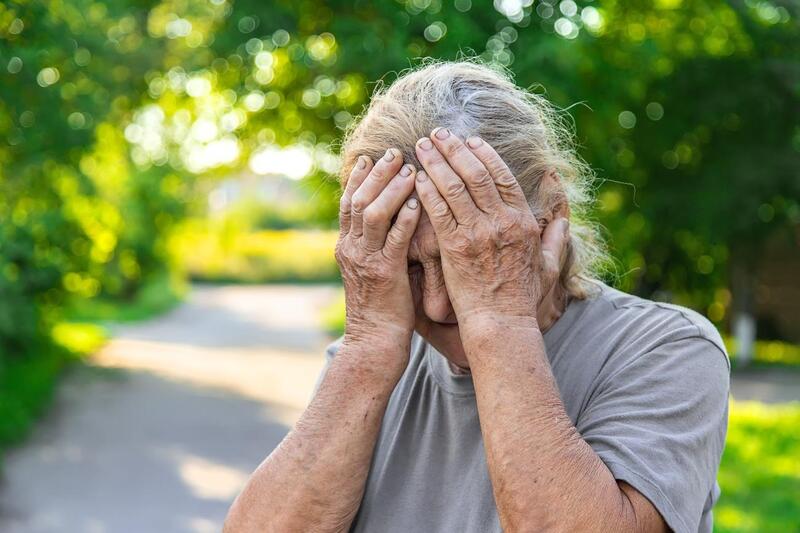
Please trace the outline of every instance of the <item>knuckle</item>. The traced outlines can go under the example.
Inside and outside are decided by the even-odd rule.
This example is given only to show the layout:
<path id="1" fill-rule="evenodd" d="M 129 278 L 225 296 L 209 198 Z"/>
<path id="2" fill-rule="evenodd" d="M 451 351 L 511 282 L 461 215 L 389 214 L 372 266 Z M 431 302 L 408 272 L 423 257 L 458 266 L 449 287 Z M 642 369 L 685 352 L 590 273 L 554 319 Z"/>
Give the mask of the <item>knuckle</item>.
<path id="1" fill-rule="evenodd" d="M 406 215 L 405 217 L 401 211 L 396 218 L 392 226 L 392 228 L 404 233 L 409 229 L 411 225 L 411 218 Z"/>
<path id="2" fill-rule="evenodd" d="M 465 164 L 465 170 L 466 174 L 472 177 L 477 178 L 481 178 L 485 175 L 489 176 L 488 171 L 485 165 L 475 158 L 470 158 Z"/>
<path id="3" fill-rule="evenodd" d="M 373 169 L 366 179 L 378 183 L 382 183 L 387 180 L 390 176 L 390 167 L 391 163 L 388 163 L 381 159 L 381 162 L 373 168 Z"/>
<path id="4" fill-rule="evenodd" d="M 474 247 L 474 240 L 462 238 L 452 240 L 449 247 L 451 251 L 461 255 L 467 256 L 471 255 Z"/>
<path id="5" fill-rule="evenodd" d="M 348 255 L 347 253 L 345 244 L 343 240 L 339 240 L 336 245 L 334 251 L 334 256 L 338 263 L 340 264 L 346 259 Z"/>
<path id="6" fill-rule="evenodd" d="M 397 231 L 392 231 L 387 234 L 386 245 L 391 248 L 398 248 L 402 246 L 404 240 L 401 232 Z"/>
<path id="7" fill-rule="evenodd" d="M 475 169 L 472 173 L 474 183 L 479 186 L 484 187 L 488 186 L 492 184 L 492 179 L 489 173 L 485 167 L 481 166 L 475 165 Z"/>
<path id="8" fill-rule="evenodd" d="M 498 186 L 506 188 L 513 188 L 517 183 L 516 178 L 506 169 L 504 168 L 496 173 L 497 177 L 496 181 Z"/>
<path id="9" fill-rule="evenodd" d="M 507 214 L 503 214 L 497 218 L 497 221 L 495 226 L 496 232 L 500 235 L 504 235 L 508 237 L 514 236 L 520 233 L 525 233 L 518 217 Z"/>
<path id="10" fill-rule="evenodd" d="M 446 193 L 450 196 L 458 196 L 464 193 L 465 189 L 465 184 L 460 180 L 453 180 L 448 183 L 445 187 Z"/>
<path id="11" fill-rule="evenodd" d="M 432 214 L 437 217 L 445 217 L 449 212 L 449 207 L 444 201 L 438 200 L 432 205 Z"/>
<path id="12" fill-rule="evenodd" d="M 379 280 L 385 280 L 391 278 L 391 269 L 382 261 L 375 261 L 369 263 L 368 267 L 366 268 L 366 272 L 369 278 Z"/>
<path id="13" fill-rule="evenodd" d="M 508 171 L 507 167 L 500 157 L 494 154 L 486 156 L 486 165 L 489 170 L 494 174 L 500 174 L 504 173 Z"/>
<path id="14" fill-rule="evenodd" d="M 355 194 L 351 202 L 351 211 L 354 213 L 363 213 L 366 206 L 366 201 L 360 194 Z"/>
<path id="15" fill-rule="evenodd" d="M 364 210 L 363 217 L 364 222 L 371 225 L 376 224 L 382 221 L 385 217 L 385 213 L 383 209 L 375 206 L 376 205 L 371 205 Z"/>
<path id="16" fill-rule="evenodd" d="M 536 235 L 540 233 L 540 227 L 533 216 L 522 216 L 519 224 L 521 231 L 524 235 L 529 236 Z"/>
<path id="17" fill-rule="evenodd" d="M 460 142 L 454 140 L 444 145 L 445 154 L 449 157 L 456 157 L 463 153 L 465 149 L 464 145 Z"/>

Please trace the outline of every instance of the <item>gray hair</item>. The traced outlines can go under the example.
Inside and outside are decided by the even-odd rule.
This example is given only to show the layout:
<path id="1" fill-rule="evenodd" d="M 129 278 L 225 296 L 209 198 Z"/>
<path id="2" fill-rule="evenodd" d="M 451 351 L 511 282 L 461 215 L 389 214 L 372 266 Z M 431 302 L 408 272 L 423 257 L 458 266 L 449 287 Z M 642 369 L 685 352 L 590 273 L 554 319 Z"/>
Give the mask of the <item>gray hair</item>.
<path id="1" fill-rule="evenodd" d="M 428 60 L 418 67 L 405 71 L 387 87 L 379 81 L 369 105 L 362 115 L 349 126 L 343 141 L 341 182 L 345 182 L 358 156 L 365 155 L 377 161 L 389 147 L 399 148 L 405 161 L 422 168 L 415 154 L 416 141 L 438 126 L 446 127 L 462 139 L 475 135 L 487 141 L 505 161 L 519 182 L 537 219 L 547 219 L 555 206 L 567 202 L 570 209 L 570 240 L 560 280 L 570 296 L 584 299 L 597 288 L 596 281 L 609 259 L 597 225 L 588 218 L 594 201 L 592 185 L 595 176 L 590 168 L 575 152 L 571 124 L 547 99 L 515 85 L 509 72 L 488 66 L 474 59 L 453 62 Z M 539 188 L 540 183 L 548 170 L 557 176 L 561 187 Z"/>

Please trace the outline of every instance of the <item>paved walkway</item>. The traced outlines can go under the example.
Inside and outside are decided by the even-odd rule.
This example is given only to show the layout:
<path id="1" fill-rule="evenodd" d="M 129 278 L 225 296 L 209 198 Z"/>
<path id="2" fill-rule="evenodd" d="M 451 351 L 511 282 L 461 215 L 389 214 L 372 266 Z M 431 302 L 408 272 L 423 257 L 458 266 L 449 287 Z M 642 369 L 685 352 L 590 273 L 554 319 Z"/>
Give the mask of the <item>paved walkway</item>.
<path id="1" fill-rule="evenodd" d="M 784 368 L 753 368 L 734 371 L 731 381 L 731 393 L 735 400 L 751 400 L 770 403 L 800 402 L 800 369 Z"/>
<path id="2" fill-rule="evenodd" d="M 318 330 L 319 311 L 336 297 L 334 287 L 253 286 L 195 287 L 187 303 L 162 318 L 118 329 L 112 342 L 87 365 L 74 369 L 64 378 L 52 410 L 23 447 L 7 454 L 0 493 L 0 531 L 7 533 L 194 533 L 219 532 L 228 507 L 252 470 L 282 438 L 304 408 L 323 363 L 322 352 L 329 339 Z"/>
<path id="3" fill-rule="evenodd" d="M 318 312 L 336 296 L 334 287 L 294 286 L 201 286 L 194 289 L 187 303 L 169 314 L 149 322 L 119 328 L 114 339 L 89 364 L 72 370 L 64 379 L 53 408 L 24 446 L 7 455 L 0 492 L 0 532 L 9 533 L 196 533 L 219 532 L 228 507 L 250 473 L 287 432 L 305 406 L 323 363 L 322 351 L 329 339 L 318 330 Z M 751 371 L 733 376 L 733 395 L 740 400 L 784 401 L 800 400 L 799 374 L 782 371 Z"/>

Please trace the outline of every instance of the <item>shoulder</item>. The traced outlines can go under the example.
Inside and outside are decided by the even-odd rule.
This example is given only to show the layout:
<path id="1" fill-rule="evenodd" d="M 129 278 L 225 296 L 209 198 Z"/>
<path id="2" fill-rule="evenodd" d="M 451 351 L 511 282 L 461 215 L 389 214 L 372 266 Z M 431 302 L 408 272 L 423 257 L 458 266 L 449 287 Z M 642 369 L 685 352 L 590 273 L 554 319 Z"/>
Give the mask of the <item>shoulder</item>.
<path id="1" fill-rule="evenodd" d="M 575 303 L 576 307 L 575 326 L 585 328 L 590 335 L 604 338 L 619 351 L 640 355 L 655 350 L 663 351 L 668 347 L 690 347 L 692 351 L 704 353 L 722 363 L 729 370 L 730 364 L 724 343 L 715 326 L 706 318 L 696 311 L 679 305 L 655 301 L 629 294 L 601 283 L 599 289 L 592 297 Z"/>
<path id="2" fill-rule="evenodd" d="M 576 418 L 576 427 L 583 438 L 604 462 L 617 480 L 626 482 L 647 498 L 673 531 L 699 531 L 706 515 L 705 504 L 715 500 L 715 479 L 726 435 L 729 385 L 729 363 L 722 340 L 712 323 L 699 314 L 685 307 L 648 300 L 603 285 L 597 296 L 577 303 L 570 330 L 581 331 L 576 345 L 588 346 L 581 353 L 592 362 L 583 366 L 594 369 L 593 379 Z"/>

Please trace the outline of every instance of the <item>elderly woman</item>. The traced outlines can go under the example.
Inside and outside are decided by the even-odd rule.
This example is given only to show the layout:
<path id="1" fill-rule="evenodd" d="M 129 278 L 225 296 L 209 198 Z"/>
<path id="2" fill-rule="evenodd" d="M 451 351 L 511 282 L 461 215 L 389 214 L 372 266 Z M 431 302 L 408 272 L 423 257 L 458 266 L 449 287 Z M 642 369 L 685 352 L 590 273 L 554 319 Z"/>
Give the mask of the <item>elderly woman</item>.
<path id="1" fill-rule="evenodd" d="M 595 271 L 604 254 L 585 215 L 590 199 L 590 171 L 576 158 L 567 130 L 546 100 L 517 87 L 505 74 L 473 62 L 433 63 L 406 74 L 374 97 L 367 111 L 345 139 L 339 240 L 336 253 L 345 285 L 347 315 L 345 335 L 328 349 L 328 363 L 312 401 L 294 429 L 256 471 L 230 511 L 225 531 L 489 532 L 494 531 L 710 531 L 719 489 L 715 480 L 726 433 L 729 363 L 722 341 L 713 326 L 696 312 L 628 295 L 597 281 Z"/>

